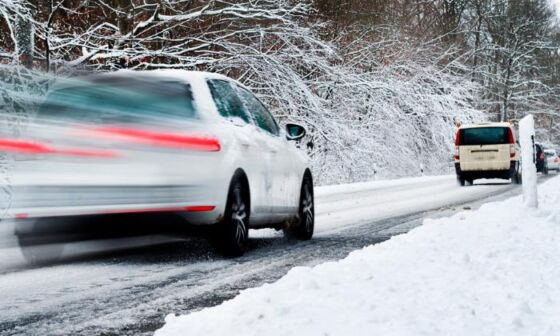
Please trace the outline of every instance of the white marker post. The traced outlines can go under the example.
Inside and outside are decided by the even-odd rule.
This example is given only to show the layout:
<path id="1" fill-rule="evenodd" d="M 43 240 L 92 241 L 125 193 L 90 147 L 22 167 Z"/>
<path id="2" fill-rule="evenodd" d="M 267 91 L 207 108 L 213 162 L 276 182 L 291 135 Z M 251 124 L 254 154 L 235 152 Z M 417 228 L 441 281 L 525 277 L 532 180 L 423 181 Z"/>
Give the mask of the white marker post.
<path id="1" fill-rule="evenodd" d="M 520 120 L 519 125 L 519 133 L 521 149 L 521 154 L 522 174 L 523 184 L 522 182 L 524 201 L 525 205 L 530 208 L 538 208 L 537 181 L 536 159 L 535 142 L 535 137 L 534 120 L 533 115 L 529 115 Z"/>

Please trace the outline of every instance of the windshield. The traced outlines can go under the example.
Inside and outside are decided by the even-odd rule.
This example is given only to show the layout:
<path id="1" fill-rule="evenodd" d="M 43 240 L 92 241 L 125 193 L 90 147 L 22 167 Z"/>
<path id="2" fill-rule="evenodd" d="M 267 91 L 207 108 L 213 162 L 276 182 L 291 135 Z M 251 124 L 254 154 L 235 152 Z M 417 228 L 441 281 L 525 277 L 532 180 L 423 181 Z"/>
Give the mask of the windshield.
<path id="1" fill-rule="evenodd" d="M 175 81 L 150 81 L 132 80 L 128 78 L 118 80 L 90 83 L 83 85 L 56 90 L 49 95 L 38 111 L 38 116 L 43 117 L 92 122 L 100 122 L 115 121 L 122 122 L 155 119 L 182 118 L 196 118 L 196 112 L 194 107 L 190 85 Z"/>
<path id="2" fill-rule="evenodd" d="M 504 127 L 484 127 L 482 128 L 473 128 L 461 129 L 460 134 L 460 145 L 479 145 L 502 144 L 508 144 L 509 142 L 508 128 Z"/>

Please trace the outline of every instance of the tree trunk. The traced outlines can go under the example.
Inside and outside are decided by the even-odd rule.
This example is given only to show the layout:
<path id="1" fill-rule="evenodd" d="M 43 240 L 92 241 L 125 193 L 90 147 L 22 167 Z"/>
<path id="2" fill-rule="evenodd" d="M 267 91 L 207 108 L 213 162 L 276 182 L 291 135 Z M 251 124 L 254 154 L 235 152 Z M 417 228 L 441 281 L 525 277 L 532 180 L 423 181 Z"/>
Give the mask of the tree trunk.
<path id="1" fill-rule="evenodd" d="M 28 4 L 31 12 L 29 16 L 27 17 L 18 16 L 16 24 L 15 39 L 16 37 L 16 50 L 20 64 L 27 68 L 32 68 L 33 64 L 34 38 L 34 29 L 33 24 L 30 19 L 33 17 L 35 11 L 32 5 Z"/>

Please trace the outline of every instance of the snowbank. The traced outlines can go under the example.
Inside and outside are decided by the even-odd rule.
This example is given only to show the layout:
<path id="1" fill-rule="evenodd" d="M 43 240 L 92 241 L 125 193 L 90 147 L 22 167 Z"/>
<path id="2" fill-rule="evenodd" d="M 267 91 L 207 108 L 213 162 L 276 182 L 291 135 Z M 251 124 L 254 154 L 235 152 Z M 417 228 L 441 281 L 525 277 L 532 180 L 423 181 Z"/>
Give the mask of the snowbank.
<path id="1" fill-rule="evenodd" d="M 560 335 L 560 280 L 560 176 L 540 186 L 539 192 L 541 208 L 528 210 L 522 206 L 522 197 L 516 197 L 502 202 L 487 204 L 476 211 L 460 213 L 452 217 L 425 221 L 424 225 L 404 235 L 395 237 L 386 242 L 351 253 L 346 259 L 309 268 L 296 267 L 278 282 L 243 291 L 239 296 L 221 305 L 184 316 L 167 316 L 165 326 L 155 333 L 159 336 L 188 335 L 431 335 Z"/>

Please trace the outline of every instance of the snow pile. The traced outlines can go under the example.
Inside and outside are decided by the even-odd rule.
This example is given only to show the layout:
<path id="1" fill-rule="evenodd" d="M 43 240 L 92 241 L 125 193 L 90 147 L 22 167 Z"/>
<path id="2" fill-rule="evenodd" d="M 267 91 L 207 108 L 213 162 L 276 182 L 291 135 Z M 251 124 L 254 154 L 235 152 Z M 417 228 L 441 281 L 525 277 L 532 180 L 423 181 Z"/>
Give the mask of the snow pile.
<path id="1" fill-rule="evenodd" d="M 295 268 L 278 282 L 242 292 L 238 297 L 219 306 L 184 316 L 168 316 L 164 327 L 156 332 L 156 336 L 192 335 L 372 335 L 560 335 L 560 321 L 557 317 L 560 306 L 560 208 L 560 176 L 540 186 L 540 209 L 526 209 L 520 196 L 502 202 L 486 204 L 476 211 L 460 213 L 452 217 L 425 221 L 424 225 L 407 234 L 395 237 L 386 242 L 351 253 L 346 259 L 309 268 Z"/>
<path id="2" fill-rule="evenodd" d="M 535 136 L 534 121 L 533 115 L 528 115 L 520 121 L 519 126 L 521 150 L 522 150 L 521 157 L 522 168 L 523 188 L 525 204 L 530 207 L 534 208 L 538 208 L 537 187 L 537 172 L 535 163 L 536 161 L 536 154 L 534 140 Z"/>

